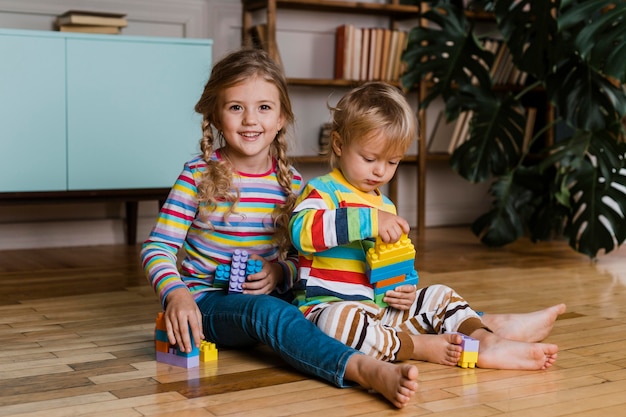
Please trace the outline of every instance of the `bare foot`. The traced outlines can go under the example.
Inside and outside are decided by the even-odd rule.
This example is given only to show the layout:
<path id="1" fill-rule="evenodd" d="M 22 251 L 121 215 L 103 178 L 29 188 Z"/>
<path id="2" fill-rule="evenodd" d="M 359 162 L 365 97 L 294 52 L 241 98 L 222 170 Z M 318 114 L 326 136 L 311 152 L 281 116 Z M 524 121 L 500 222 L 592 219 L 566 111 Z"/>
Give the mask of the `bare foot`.
<path id="1" fill-rule="evenodd" d="M 463 348 L 459 345 L 462 343 L 462 335 L 454 333 L 445 333 L 436 335 L 426 334 L 412 335 L 414 350 L 411 359 L 425 361 L 438 364 L 453 366 L 457 365 L 459 359 Z"/>
<path id="2" fill-rule="evenodd" d="M 493 314 L 485 313 L 482 317 L 482 322 L 496 334 L 506 339 L 527 342 L 538 342 L 543 340 L 549 335 L 558 316 L 562 314 L 566 311 L 566 304 L 557 304 L 542 310 L 528 313 L 516 314 Z"/>
<path id="3" fill-rule="evenodd" d="M 408 364 L 396 364 L 385 362 L 363 354 L 353 354 L 348 361 L 346 369 L 345 378 L 355 382 L 367 389 L 371 389 L 381 394 L 397 408 L 402 408 L 406 406 L 417 390 L 418 386 L 417 380 L 418 374 L 418 369 L 414 365 Z"/>
<path id="4" fill-rule="evenodd" d="M 480 341 L 477 366 L 482 368 L 501 369 L 528 370 L 543 370 L 552 366 L 556 361 L 558 349 L 557 345 L 545 343 L 534 343 L 515 341 L 506 339 L 482 329 L 478 329 L 470 335 Z"/>

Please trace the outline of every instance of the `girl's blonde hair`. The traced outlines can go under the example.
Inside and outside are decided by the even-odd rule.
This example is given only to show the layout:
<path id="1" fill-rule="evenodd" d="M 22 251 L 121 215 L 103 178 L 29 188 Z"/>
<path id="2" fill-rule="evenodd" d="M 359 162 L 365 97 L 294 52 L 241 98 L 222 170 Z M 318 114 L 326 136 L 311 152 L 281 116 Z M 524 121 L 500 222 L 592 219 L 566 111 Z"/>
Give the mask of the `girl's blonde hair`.
<path id="1" fill-rule="evenodd" d="M 373 81 L 364 84 L 351 90 L 339 100 L 336 106 L 329 106 L 332 113 L 332 124 L 331 141 L 340 136 L 343 143 L 347 145 L 371 138 L 374 132 L 387 140 L 387 148 L 390 154 L 405 154 L 417 133 L 417 119 L 413 110 L 399 89 L 384 82 Z M 337 166 L 337 155 L 330 151 L 330 163 L 333 168 Z"/>
<path id="2" fill-rule="evenodd" d="M 207 169 L 198 185 L 198 198 L 200 203 L 206 203 L 206 210 L 214 210 L 218 201 L 229 201 L 233 203 L 225 215 L 225 220 L 234 212 L 239 201 L 239 190 L 232 190 L 233 167 L 225 161 L 215 161 L 210 158 L 213 151 L 224 145 L 224 139 L 219 135 L 214 135 L 213 129 L 218 123 L 220 100 L 221 95 L 224 90 L 251 79 L 256 76 L 276 86 L 279 93 L 281 113 L 286 123 L 277 134 L 270 148 L 270 153 L 277 163 L 277 180 L 287 198 L 284 204 L 276 206 L 273 216 L 276 231 L 274 238 L 280 250 L 280 257 L 284 257 L 290 245 L 288 229 L 289 218 L 294 207 L 296 196 L 292 189 L 293 174 L 287 155 L 286 126 L 293 123 L 294 117 L 288 93 L 286 80 L 281 68 L 267 53 L 261 50 L 247 48 L 232 52 L 216 63 L 205 86 L 201 97 L 194 109 L 203 116 L 202 127 L 203 136 L 200 142 L 202 156 L 207 165 Z"/>

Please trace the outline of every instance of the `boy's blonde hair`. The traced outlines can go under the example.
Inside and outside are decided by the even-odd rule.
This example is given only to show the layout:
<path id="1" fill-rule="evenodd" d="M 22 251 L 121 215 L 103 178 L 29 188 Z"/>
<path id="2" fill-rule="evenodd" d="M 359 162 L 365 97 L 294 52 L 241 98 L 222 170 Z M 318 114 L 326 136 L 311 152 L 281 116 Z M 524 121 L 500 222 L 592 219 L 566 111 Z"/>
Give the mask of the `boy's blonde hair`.
<path id="1" fill-rule="evenodd" d="M 340 99 L 336 106 L 330 108 L 332 115 L 332 124 L 331 141 L 336 139 L 338 134 L 344 144 L 349 145 L 364 140 L 370 139 L 374 133 L 386 139 L 389 154 L 405 154 L 417 133 L 417 119 L 413 110 L 399 89 L 384 82 L 372 81 L 355 88 L 350 91 Z M 330 151 L 330 163 L 333 168 L 337 166 L 337 155 Z"/>
<path id="2" fill-rule="evenodd" d="M 200 203 L 206 203 L 206 209 L 210 210 L 215 208 L 218 201 L 229 201 L 233 203 L 224 218 L 235 212 L 239 200 L 239 190 L 232 190 L 233 169 L 230 163 L 211 160 L 211 155 L 214 150 L 224 145 L 224 139 L 219 134 L 214 138 L 213 126 L 220 124 L 216 119 L 221 114 L 219 110 L 221 94 L 224 90 L 251 79 L 256 76 L 276 86 L 279 94 L 281 113 L 285 122 L 283 127 L 277 134 L 271 145 L 270 153 L 277 163 L 277 176 L 278 182 L 286 196 L 285 204 L 276 206 L 273 215 L 276 231 L 274 237 L 283 259 L 290 245 L 288 229 L 288 222 L 297 197 L 292 189 L 293 173 L 287 155 L 286 127 L 295 120 L 288 94 L 286 79 L 280 66 L 263 50 L 246 48 L 232 52 L 216 63 L 212 70 L 211 75 L 194 110 L 203 116 L 202 125 L 203 136 L 200 142 L 200 146 L 203 158 L 207 165 L 207 169 L 198 185 L 198 198 Z"/>

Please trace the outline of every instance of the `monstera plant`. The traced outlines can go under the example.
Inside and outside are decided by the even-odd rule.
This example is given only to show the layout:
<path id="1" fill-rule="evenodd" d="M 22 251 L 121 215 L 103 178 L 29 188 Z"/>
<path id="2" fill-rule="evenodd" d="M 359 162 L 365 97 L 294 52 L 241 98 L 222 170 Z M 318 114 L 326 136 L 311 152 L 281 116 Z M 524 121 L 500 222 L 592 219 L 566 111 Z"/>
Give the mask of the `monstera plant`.
<path id="1" fill-rule="evenodd" d="M 447 120 L 455 120 L 463 111 L 472 111 L 470 138 L 455 150 L 450 159 L 451 166 L 459 175 L 472 182 L 490 181 L 491 209 L 473 222 L 472 231 L 488 246 L 503 246 L 528 234 L 533 241 L 546 240 L 557 234 L 566 236 L 572 248 L 592 258 L 615 249 L 626 240 L 626 149 L 623 120 L 626 113 L 626 94 L 622 85 L 626 80 L 626 2 L 603 0 L 523 0 L 465 1 L 465 8 L 455 1 L 437 1 L 423 2 L 406 0 L 402 2 L 423 5 L 422 24 L 411 30 L 407 48 L 402 56 L 407 68 L 402 78 L 403 88 L 410 89 L 422 82 L 428 83 L 429 93 L 419 105 L 426 108 L 437 96 L 443 99 Z M 495 55 L 484 48 L 478 26 L 468 10 L 489 12 L 518 69 L 529 74 L 524 88 L 495 90 L 490 70 Z M 528 147 L 523 146 L 526 117 L 521 109 L 525 96 L 541 91 L 554 110 L 554 121 L 541 126 Z M 552 142 L 544 140 L 546 132 L 556 126 L 565 133 Z"/>

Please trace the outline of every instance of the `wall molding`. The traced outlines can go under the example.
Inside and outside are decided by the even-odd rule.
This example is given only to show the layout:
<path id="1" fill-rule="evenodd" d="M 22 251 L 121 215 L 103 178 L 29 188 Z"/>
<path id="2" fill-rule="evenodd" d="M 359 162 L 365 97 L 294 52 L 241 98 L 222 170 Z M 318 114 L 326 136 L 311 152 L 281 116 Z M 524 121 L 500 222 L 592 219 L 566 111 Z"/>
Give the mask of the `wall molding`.
<path id="1" fill-rule="evenodd" d="M 19 0 L 0 0 L 0 13 L 8 13 L 18 15 L 36 15 L 42 18 L 49 18 L 51 27 L 52 23 L 57 15 L 71 9 L 126 13 L 129 23 L 135 22 L 148 23 L 165 23 L 179 25 L 183 28 L 183 36 L 195 38 L 207 37 L 209 0 L 31 0 L 27 1 Z M 39 29 L 47 29 L 43 27 Z"/>

